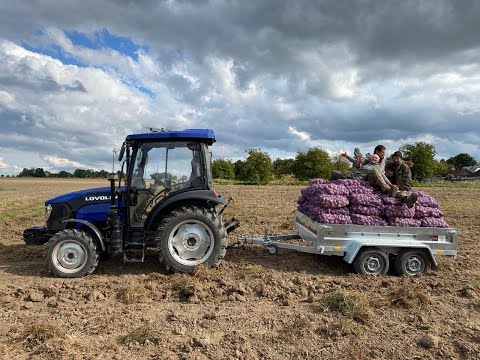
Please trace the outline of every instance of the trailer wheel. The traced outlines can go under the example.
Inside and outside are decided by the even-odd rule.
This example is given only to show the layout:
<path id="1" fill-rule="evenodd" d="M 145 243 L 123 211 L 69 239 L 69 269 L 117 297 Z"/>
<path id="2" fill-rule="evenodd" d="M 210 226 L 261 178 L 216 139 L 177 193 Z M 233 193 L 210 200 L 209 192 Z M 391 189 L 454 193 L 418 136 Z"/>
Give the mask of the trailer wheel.
<path id="1" fill-rule="evenodd" d="M 270 255 L 274 255 L 278 252 L 278 248 L 274 245 L 268 245 L 266 248 L 267 250 Z"/>
<path id="2" fill-rule="evenodd" d="M 186 273 L 193 273 L 196 266 L 204 264 L 210 266 L 218 266 L 224 257 L 226 252 L 226 232 L 221 218 L 216 214 L 214 210 L 198 205 L 191 205 L 177 208 L 165 217 L 158 228 L 158 235 L 161 239 L 160 247 L 161 251 L 159 259 L 164 262 L 167 270 L 173 270 Z"/>
<path id="3" fill-rule="evenodd" d="M 430 262 L 428 258 L 423 251 L 405 251 L 397 256 L 394 263 L 395 272 L 400 275 L 417 276 L 425 273 L 426 272 Z"/>
<path id="4" fill-rule="evenodd" d="M 99 252 L 95 242 L 89 234 L 83 231 L 75 229 L 67 229 L 57 233 L 47 242 L 45 250 L 45 259 L 47 267 L 50 273 L 58 277 L 72 278 L 81 277 L 92 273 L 97 267 L 99 260 Z"/>
<path id="5" fill-rule="evenodd" d="M 354 261 L 354 267 L 355 271 L 359 274 L 366 275 L 384 275 L 388 272 L 389 266 L 389 260 L 387 254 L 377 249 L 367 249 L 360 252 L 356 257 Z"/>

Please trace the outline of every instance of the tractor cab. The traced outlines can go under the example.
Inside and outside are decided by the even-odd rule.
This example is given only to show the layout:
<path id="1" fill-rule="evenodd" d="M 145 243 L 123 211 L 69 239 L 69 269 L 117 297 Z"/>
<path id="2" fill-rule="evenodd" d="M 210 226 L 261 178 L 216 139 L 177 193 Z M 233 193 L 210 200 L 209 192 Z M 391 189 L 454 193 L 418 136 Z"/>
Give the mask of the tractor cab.
<path id="1" fill-rule="evenodd" d="M 168 199 L 174 199 L 183 192 L 184 196 L 213 194 L 212 187 L 211 159 L 208 147 L 215 141 L 213 132 L 209 130 L 188 130 L 180 132 L 154 132 L 145 134 L 129 135 L 123 145 L 120 154 L 122 158 L 126 154 L 125 164 L 127 169 L 126 184 L 126 215 L 129 227 L 134 228 L 144 228 L 145 223 L 154 209 Z"/>

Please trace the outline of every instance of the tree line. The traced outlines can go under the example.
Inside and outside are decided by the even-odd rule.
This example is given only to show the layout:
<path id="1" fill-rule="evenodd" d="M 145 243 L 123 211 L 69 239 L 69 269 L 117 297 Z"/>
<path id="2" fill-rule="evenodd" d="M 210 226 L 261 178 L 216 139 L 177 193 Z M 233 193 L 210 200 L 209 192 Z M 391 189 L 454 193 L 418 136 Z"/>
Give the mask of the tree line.
<path id="1" fill-rule="evenodd" d="M 324 178 L 329 179 L 332 171 L 336 170 L 346 174 L 352 170 L 352 164 L 339 154 L 330 156 L 328 152 L 319 147 L 313 147 L 304 152 L 298 152 L 294 159 L 277 159 L 273 161 L 269 155 L 259 149 L 251 149 L 246 151 L 248 155 L 246 160 L 233 161 L 221 158 L 214 160 L 212 166 L 213 178 L 218 179 L 238 180 L 251 184 L 266 184 L 275 179 L 281 179 L 285 177 L 292 177 L 300 181 L 304 181 L 314 178 Z M 470 154 L 462 153 L 448 159 L 435 160 L 436 152 L 434 145 L 423 142 L 418 142 L 411 144 L 407 144 L 399 148 L 404 158 L 413 161 L 412 173 L 414 180 L 422 180 L 426 178 L 444 176 L 450 169 L 478 165 L 477 161 Z"/>
<path id="2" fill-rule="evenodd" d="M 98 171 L 91 169 L 76 169 L 73 173 L 65 171 L 61 171 L 57 173 L 46 171 L 42 168 L 33 168 L 29 169 L 25 167 L 16 177 L 37 177 L 42 178 L 46 177 L 53 178 L 106 178 L 109 172 L 102 170 Z"/>
<path id="3" fill-rule="evenodd" d="M 266 184 L 275 179 L 290 178 L 302 181 L 320 177 L 328 179 L 333 170 L 348 173 L 351 169 L 351 163 L 339 154 L 331 156 L 328 152 L 319 147 L 313 147 L 304 152 L 298 152 L 295 158 L 272 160 L 268 153 L 264 152 L 260 149 L 251 149 L 246 151 L 248 155 L 246 160 L 233 161 L 221 158 L 215 159 L 212 164 L 213 178 L 218 179 L 238 180 L 250 184 Z M 467 153 L 461 153 L 448 159 L 435 160 L 436 152 L 434 145 L 423 142 L 417 142 L 413 144 L 407 144 L 399 148 L 405 158 L 414 161 L 412 173 L 415 180 L 422 180 L 430 177 L 443 176 L 449 169 L 478 165 L 477 160 Z M 16 176 L 21 177 L 78 178 L 106 178 L 109 172 L 102 170 L 98 171 L 91 169 L 77 169 L 73 172 L 61 171 L 57 173 L 47 171 L 42 168 L 25 168 Z"/>

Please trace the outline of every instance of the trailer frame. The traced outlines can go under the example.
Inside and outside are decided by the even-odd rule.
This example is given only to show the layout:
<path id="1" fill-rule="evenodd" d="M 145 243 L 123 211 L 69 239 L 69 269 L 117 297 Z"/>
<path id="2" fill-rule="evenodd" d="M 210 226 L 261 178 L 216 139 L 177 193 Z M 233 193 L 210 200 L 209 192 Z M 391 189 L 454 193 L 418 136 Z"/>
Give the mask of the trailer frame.
<path id="1" fill-rule="evenodd" d="M 308 253 L 332 256 L 342 256 L 347 263 L 354 263 L 356 270 L 360 269 L 360 273 L 369 273 L 369 271 L 361 271 L 362 267 L 368 266 L 368 261 L 373 261 L 372 266 L 376 266 L 378 261 L 384 261 L 383 253 L 389 257 L 400 258 L 400 254 L 412 253 L 411 266 L 414 268 L 419 266 L 420 257 L 425 258 L 434 268 L 438 266 L 436 256 L 448 256 L 456 259 L 459 229 L 453 228 L 413 227 L 383 226 L 374 226 L 347 224 L 325 224 L 316 222 L 297 210 L 295 221 L 295 230 L 293 234 L 283 235 L 269 235 L 266 227 L 264 237 L 253 237 L 245 236 L 240 239 L 249 244 L 264 245 L 270 254 L 275 254 L 279 248 L 293 250 Z M 415 275 L 426 271 L 402 271 L 397 259 L 394 264 L 397 272 L 407 275 Z M 360 254 L 369 251 L 376 254 L 359 264 L 355 263 Z M 388 272 L 389 261 L 387 258 L 386 270 L 382 268 L 381 274 Z M 371 271 L 378 275 L 377 271 Z"/>

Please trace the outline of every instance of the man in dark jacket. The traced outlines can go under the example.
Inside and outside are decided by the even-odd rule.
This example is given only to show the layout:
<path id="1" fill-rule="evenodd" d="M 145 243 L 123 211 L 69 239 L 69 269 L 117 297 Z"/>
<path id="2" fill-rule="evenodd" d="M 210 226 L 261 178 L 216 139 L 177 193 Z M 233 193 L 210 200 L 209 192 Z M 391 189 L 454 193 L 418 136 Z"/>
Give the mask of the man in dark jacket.
<path id="1" fill-rule="evenodd" d="M 409 166 L 405 162 L 402 158 L 402 155 L 400 151 L 396 151 L 392 156 L 392 162 L 389 164 L 387 164 L 387 169 L 392 171 L 392 175 L 391 179 L 392 184 L 396 185 L 400 191 L 407 191 L 411 190 L 412 186 L 412 174 Z"/>

